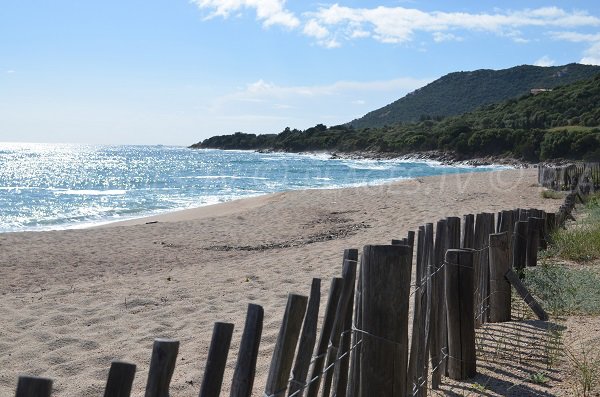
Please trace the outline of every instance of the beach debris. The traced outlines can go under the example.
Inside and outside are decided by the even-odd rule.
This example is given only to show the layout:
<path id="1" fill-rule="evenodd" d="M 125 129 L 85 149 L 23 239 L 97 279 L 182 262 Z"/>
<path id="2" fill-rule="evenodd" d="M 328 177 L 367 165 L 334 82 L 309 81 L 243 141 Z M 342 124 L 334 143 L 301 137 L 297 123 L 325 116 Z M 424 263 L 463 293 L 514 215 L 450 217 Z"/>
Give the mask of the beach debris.
<path id="1" fill-rule="evenodd" d="M 214 245 L 204 248 L 205 250 L 214 251 L 263 251 L 273 249 L 299 247 L 319 242 L 345 238 L 356 234 L 359 230 L 369 228 L 372 226 L 364 222 L 360 222 L 335 228 L 322 232 L 303 237 L 299 237 L 295 239 L 279 242 L 270 242 L 254 245 L 245 245 L 241 246 L 229 245 Z"/>

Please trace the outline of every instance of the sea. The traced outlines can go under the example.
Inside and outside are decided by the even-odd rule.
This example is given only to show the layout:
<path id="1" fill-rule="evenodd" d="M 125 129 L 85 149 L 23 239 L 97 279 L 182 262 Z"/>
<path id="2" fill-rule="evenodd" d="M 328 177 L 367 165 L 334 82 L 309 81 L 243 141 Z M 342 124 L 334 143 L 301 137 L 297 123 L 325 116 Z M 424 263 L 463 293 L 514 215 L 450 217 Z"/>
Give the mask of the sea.
<path id="1" fill-rule="evenodd" d="M 0 143 L 0 232 L 42 231 L 81 228 L 225 202 L 237 199 L 296 189 L 328 189 L 381 184 L 397 180 L 452 173 L 478 172 L 501 168 L 493 166 L 477 167 L 444 165 L 434 162 L 399 160 L 372 160 L 333 158 L 328 154 L 261 153 L 250 151 L 201 150 L 172 146 L 125 146 L 62 144 Z"/>

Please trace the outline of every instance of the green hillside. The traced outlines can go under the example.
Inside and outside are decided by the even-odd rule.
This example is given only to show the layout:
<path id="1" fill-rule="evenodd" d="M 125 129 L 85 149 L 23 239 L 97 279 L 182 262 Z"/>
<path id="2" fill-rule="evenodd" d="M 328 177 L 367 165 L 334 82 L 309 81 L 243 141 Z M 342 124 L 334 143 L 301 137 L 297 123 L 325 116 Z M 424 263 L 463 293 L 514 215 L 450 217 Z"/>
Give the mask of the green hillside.
<path id="1" fill-rule="evenodd" d="M 366 151 L 383 153 L 406 154 L 421 151 L 439 150 L 452 153 L 463 159 L 493 155 L 510 157 L 532 161 L 560 158 L 600 160 L 600 75 L 593 78 L 536 95 L 529 94 L 494 105 L 489 105 L 472 112 L 439 120 L 429 119 L 409 124 L 399 124 L 377 128 L 358 129 L 345 125 L 327 127 L 321 124 L 303 131 L 287 129 L 277 135 L 259 135 L 239 133 L 213 137 L 191 147 L 199 148 L 242 149 L 264 149 L 294 152 L 307 151 L 336 151 L 345 152 Z"/>
<path id="2" fill-rule="evenodd" d="M 425 118 L 437 118 L 460 114 L 474 110 L 480 106 L 497 103 L 529 93 L 532 88 L 553 88 L 589 78 L 600 72 L 600 66 L 583 65 L 574 63 L 563 66 L 543 67 L 524 65 L 502 70 L 478 70 L 470 72 L 457 72 L 448 74 L 392 103 L 369 113 L 364 116 L 349 123 L 355 129 L 379 127 L 405 122 L 415 122 Z"/>

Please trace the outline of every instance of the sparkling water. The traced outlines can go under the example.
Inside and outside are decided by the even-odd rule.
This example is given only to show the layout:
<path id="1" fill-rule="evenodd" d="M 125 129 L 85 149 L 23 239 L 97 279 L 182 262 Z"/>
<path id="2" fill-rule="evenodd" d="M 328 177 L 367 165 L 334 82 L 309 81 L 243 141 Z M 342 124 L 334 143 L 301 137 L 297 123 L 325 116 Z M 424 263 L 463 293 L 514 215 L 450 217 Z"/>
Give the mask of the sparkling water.
<path id="1" fill-rule="evenodd" d="M 0 232 L 52 230 L 83 227 L 218 203 L 240 198 L 294 189 L 335 188 L 386 183 L 393 180 L 451 173 L 485 171 L 495 167 L 470 167 L 444 166 L 429 162 L 415 162 L 395 160 L 365 160 L 331 159 L 326 154 L 312 155 L 277 153 L 259 153 L 246 151 L 195 150 L 182 147 L 154 146 L 117 146 L 53 144 L 0 143 Z"/>

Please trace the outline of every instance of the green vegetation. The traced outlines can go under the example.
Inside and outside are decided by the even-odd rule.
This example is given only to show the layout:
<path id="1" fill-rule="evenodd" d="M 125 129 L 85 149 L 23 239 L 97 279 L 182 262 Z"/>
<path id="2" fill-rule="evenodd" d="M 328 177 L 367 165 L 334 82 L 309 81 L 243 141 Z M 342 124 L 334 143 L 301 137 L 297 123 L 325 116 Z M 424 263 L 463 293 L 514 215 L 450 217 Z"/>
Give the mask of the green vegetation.
<path id="1" fill-rule="evenodd" d="M 348 152 L 365 151 L 381 153 L 407 154 L 415 152 L 435 150 L 454 153 L 458 160 L 492 155 L 510 157 L 531 161 L 561 158 L 592 160 L 600 159 L 600 100 L 600 74 L 592 79 L 579 82 L 536 95 L 528 95 L 499 104 L 486 106 L 476 111 L 439 120 L 427 119 L 411 124 L 399 124 L 377 128 L 356 129 L 347 125 L 327 127 L 321 123 L 304 131 L 287 128 L 278 135 L 257 135 L 238 132 L 232 135 L 216 136 L 191 146 L 197 148 L 204 148 L 269 150 L 295 152 L 308 151 L 329 151 Z"/>
<path id="2" fill-rule="evenodd" d="M 529 380 L 533 383 L 541 385 L 545 385 L 549 382 L 549 378 L 547 377 L 545 373 L 541 372 L 531 373 Z"/>
<path id="3" fill-rule="evenodd" d="M 549 253 L 562 259 L 583 262 L 600 259 L 600 196 L 596 195 L 589 198 L 586 207 L 586 213 L 583 218 L 566 229 L 559 229 L 551 237 L 553 243 Z"/>
<path id="4" fill-rule="evenodd" d="M 356 129 L 381 127 L 401 123 L 422 121 L 426 119 L 437 119 L 472 111 L 484 105 L 497 103 L 527 94 L 534 88 L 553 88 L 589 78 L 600 72 L 600 68 L 596 66 L 573 64 L 563 66 L 549 67 L 543 67 L 524 65 L 502 70 L 478 70 L 470 72 L 461 72 L 451 73 L 382 108 L 375 110 L 360 118 L 352 121 L 350 125 Z"/>
<path id="5" fill-rule="evenodd" d="M 535 296 L 539 298 L 544 308 L 554 315 L 581 314 L 600 314 L 600 290 L 598 286 L 600 282 L 600 276 L 591 269 L 570 267 L 558 264 L 543 264 L 534 268 L 525 268 L 525 283 Z"/>
<path id="6" fill-rule="evenodd" d="M 525 282 L 535 296 L 539 297 L 543 304 L 548 310 L 556 315 L 569 314 L 600 314 L 600 272 L 592 267 L 576 267 L 555 263 L 556 259 L 563 259 L 575 261 L 582 263 L 600 259 L 600 194 L 589 197 L 580 220 L 567 228 L 557 230 L 551 237 L 552 243 L 540 266 L 524 269 Z"/>
<path id="7" fill-rule="evenodd" d="M 589 346 L 581 345 L 577 352 L 569 349 L 565 349 L 566 355 L 572 367 L 577 383 L 575 390 L 575 396 L 591 396 L 591 393 L 600 382 L 600 349 L 598 349 L 597 343 L 590 345 Z"/>
<path id="8" fill-rule="evenodd" d="M 564 199 L 565 196 L 564 193 L 558 191 L 550 190 L 545 190 L 541 192 L 541 194 L 542 198 L 549 199 Z"/>

